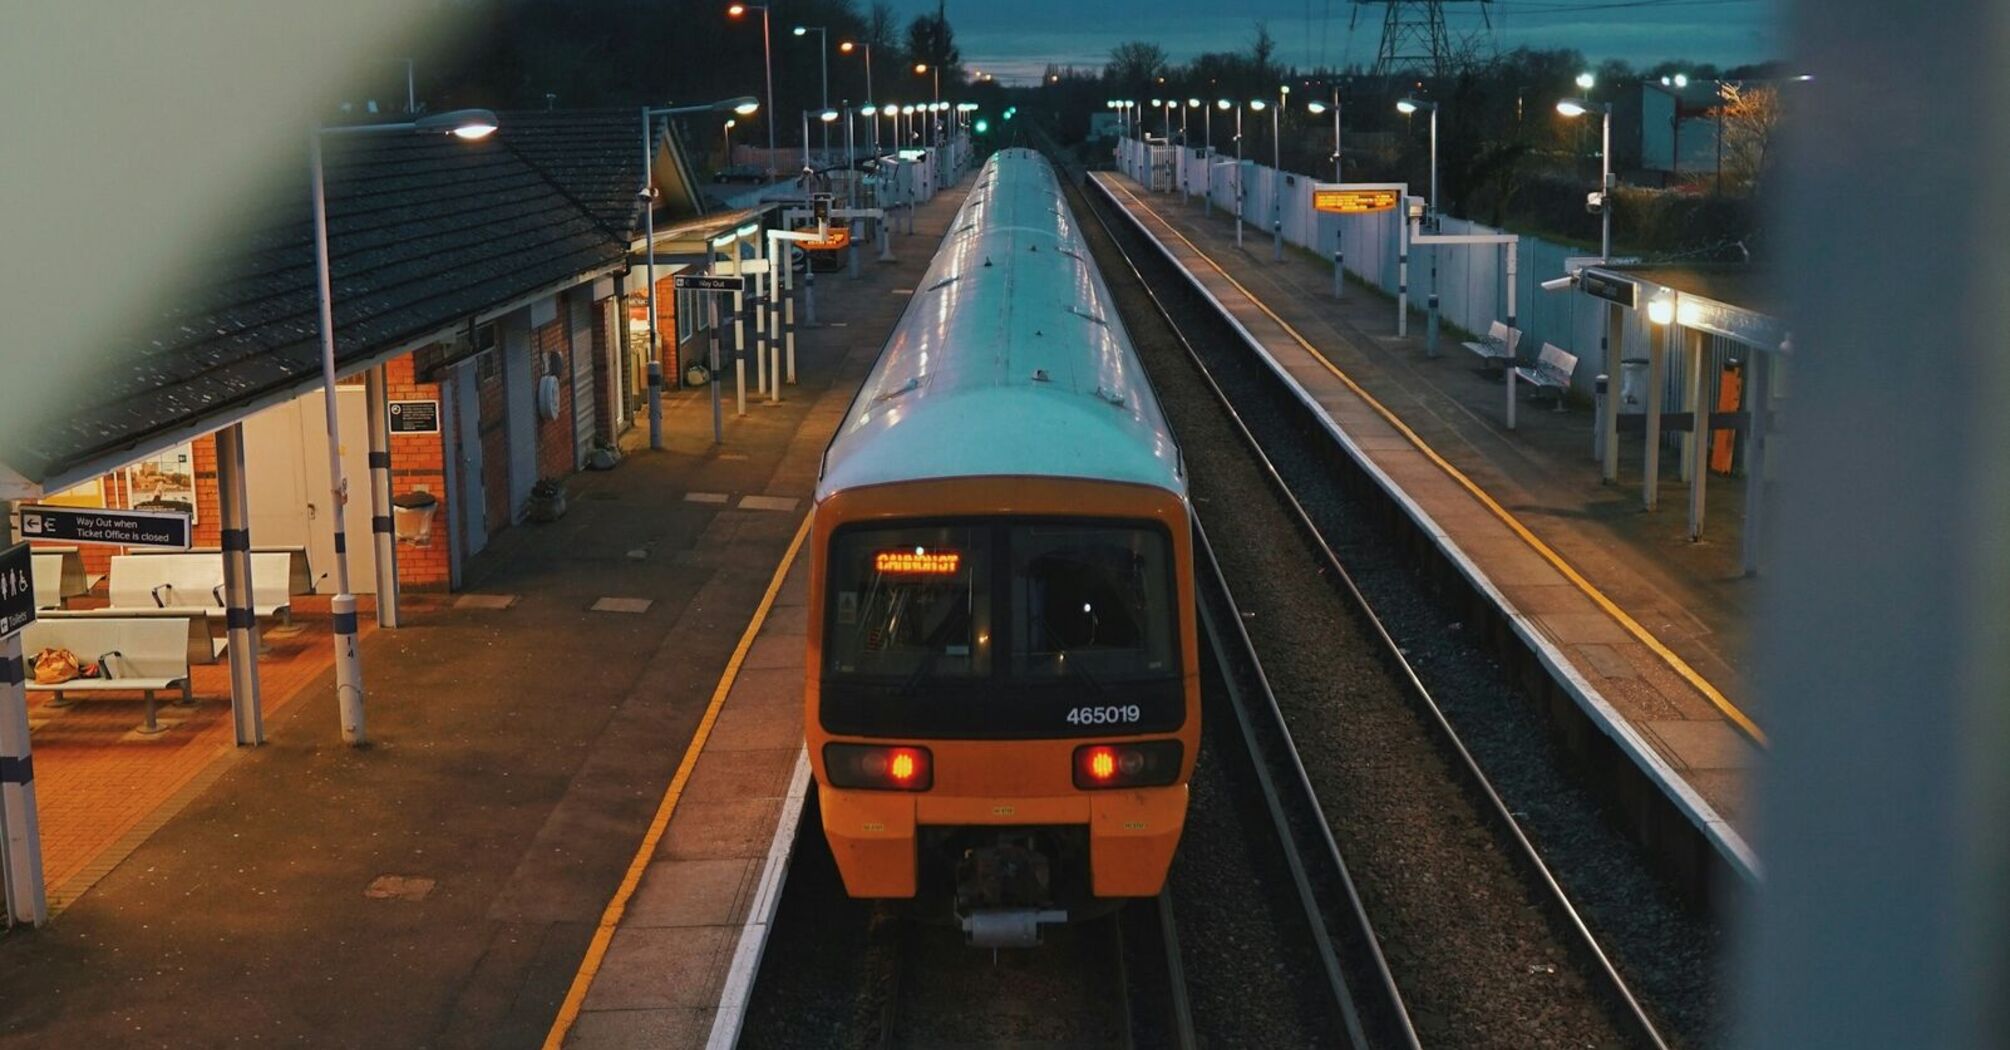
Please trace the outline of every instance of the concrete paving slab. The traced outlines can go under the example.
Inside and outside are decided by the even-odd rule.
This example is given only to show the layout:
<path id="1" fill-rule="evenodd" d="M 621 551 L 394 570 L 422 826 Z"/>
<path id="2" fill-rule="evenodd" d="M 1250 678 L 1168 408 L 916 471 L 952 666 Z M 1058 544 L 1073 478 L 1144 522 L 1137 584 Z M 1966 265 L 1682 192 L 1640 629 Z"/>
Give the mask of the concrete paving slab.
<path id="1" fill-rule="evenodd" d="M 1608 645 L 1589 643 L 1578 645 L 1575 651 L 1585 659 L 1599 674 L 1607 677 L 1634 678 L 1638 676 L 1632 664 Z"/>
<path id="2" fill-rule="evenodd" d="M 799 747 L 764 750 L 719 751 L 709 748 L 700 756 L 686 785 L 683 798 L 688 801 L 728 801 L 740 799 L 781 797 L 785 791 Z"/>
<path id="3" fill-rule="evenodd" d="M 457 609 L 488 610 L 505 610 L 513 607 L 520 600 L 520 595 L 506 594 L 464 593 L 455 598 L 453 607 Z"/>
<path id="4" fill-rule="evenodd" d="M 804 655 L 806 636 L 778 634 L 765 631 L 750 649 L 742 667 L 748 669 L 793 668 L 800 676 Z"/>
<path id="5" fill-rule="evenodd" d="M 801 746 L 803 739 L 803 731 L 800 717 L 791 717 L 793 708 L 768 705 L 746 706 L 731 703 L 718 717 L 707 745 L 707 750 L 730 751 L 786 749 Z"/>
<path id="6" fill-rule="evenodd" d="M 568 1048 L 584 1050 L 660 1050 L 665 1047 L 702 1046 L 713 1023 L 714 1010 L 706 1007 L 627 1010 L 595 1010 L 584 1013 L 564 1044 Z"/>
<path id="7" fill-rule="evenodd" d="M 687 492 L 684 497 L 685 502 L 702 504 L 723 505 L 729 502 L 730 497 L 727 493 L 707 492 Z"/>
<path id="8" fill-rule="evenodd" d="M 603 597 L 596 600 L 590 607 L 590 611 L 624 614 L 644 614 L 653 606 L 653 599 L 629 597 Z"/>
<path id="9" fill-rule="evenodd" d="M 584 1003 L 587 1011 L 709 1007 L 717 1000 L 719 961 L 732 950 L 733 940 L 727 928 L 712 926 L 663 928 L 659 927 L 624 926 L 615 933 L 602 967 Z"/>
<path id="10" fill-rule="evenodd" d="M 738 505 L 741 510 L 791 512 L 798 506 L 800 500 L 795 497 L 782 497 L 762 495 L 743 496 Z"/>
<path id="11" fill-rule="evenodd" d="M 683 803 L 660 843 L 656 855 L 658 859 L 754 858 L 765 855 L 781 802 L 779 798 L 765 798 Z"/>
<path id="12" fill-rule="evenodd" d="M 738 924 L 744 915 L 753 876 L 758 870 L 758 861 L 744 858 L 661 860 L 650 863 L 623 917 L 623 924 L 641 927 L 670 927 Z"/>
<path id="13" fill-rule="evenodd" d="M 1630 636 L 1604 612 L 1593 611 L 1580 613 L 1568 612 L 1542 614 L 1535 618 L 1545 631 L 1567 647 L 1583 643 L 1618 643 L 1630 640 Z"/>
<path id="14" fill-rule="evenodd" d="M 1644 726 L 1692 769 L 1751 769 L 1758 765 L 1760 757 L 1755 747 L 1733 729 L 1719 720 L 1682 720 L 1650 720 Z"/>

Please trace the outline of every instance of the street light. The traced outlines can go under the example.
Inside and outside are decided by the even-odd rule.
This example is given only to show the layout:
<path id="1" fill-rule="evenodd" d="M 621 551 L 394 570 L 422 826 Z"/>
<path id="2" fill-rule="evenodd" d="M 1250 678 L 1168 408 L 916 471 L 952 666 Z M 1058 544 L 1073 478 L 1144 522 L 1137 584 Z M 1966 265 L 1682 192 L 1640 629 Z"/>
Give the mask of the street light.
<path id="1" fill-rule="evenodd" d="M 325 416 L 333 512 L 332 516 L 335 594 L 331 602 L 338 711 L 344 742 L 358 747 L 366 742 L 364 718 L 364 686 L 357 644 L 356 600 L 350 584 L 344 517 L 348 490 L 341 457 L 335 346 L 322 142 L 324 136 L 378 134 L 449 134 L 466 141 L 479 141 L 496 132 L 499 124 L 494 112 L 472 109 L 426 116 L 406 123 L 325 127 L 317 125 L 308 134 L 312 213 L 316 256 L 316 284 Z"/>
<path id="2" fill-rule="evenodd" d="M 827 27 L 798 25 L 792 28 L 792 35 L 800 38 L 812 33 L 818 34 L 820 39 L 819 50 L 821 69 L 821 84 L 820 107 L 825 110 L 829 110 L 828 91 L 828 56 L 829 44 Z M 823 153 L 827 164 L 830 151 L 829 131 L 827 127 L 824 131 Z"/>
<path id="3" fill-rule="evenodd" d="M 658 358 L 659 328 L 658 324 L 657 283 L 654 271 L 655 248 L 653 222 L 656 195 L 653 180 L 653 162 L 655 150 L 654 120 L 687 113 L 730 111 L 739 116 L 750 116 L 760 109 L 760 101 L 750 96 L 740 96 L 705 104 L 675 107 L 642 108 L 643 183 L 640 193 L 645 213 L 645 237 L 647 296 L 650 358 L 649 363 L 649 407 L 650 445 L 653 450 L 662 450 L 664 446 L 661 412 L 661 364 Z M 772 133 L 772 118 L 768 123 Z"/>
<path id="4" fill-rule="evenodd" d="M 865 71 L 866 105 L 871 106 L 875 103 L 872 82 L 872 49 L 870 43 L 862 43 L 847 40 L 839 43 L 839 52 L 849 54 L 856 50 L 863 52 Z"/>
<path id="5" fill-rule="evenodd" d="M 1575 82 L 1580 89 L 1588 91 L 1594 87 L 1596 80 L 1595 75 L 1591 72 L 1587 71 L 1576 75 Z"/>
<path id="6" fill-rule="evenodd" d="M 1438 174 L 1437 151 L 1438 102 L 1404 97 L 1396 103 L 1396 109 L 1405 115 L 1412 115 L 1420 109 L 1427 109 L 1430 114 L 1430 184 L 1429 205 L 1431 213 L 1435 216 L 1438 203 Z"/>
<path id="7" fill-rule="evenodd" d="M 1336 85 L 1333 89 L 1333 103 L 1329 104 L 1315 100 L 1308 101 L 1306 109 L 1313 115 L 1320 115 L 1330 110 L 1333 115 L 1334 148 L 1332 158 L 1334 165 L 1334 179 L 1336 183 L 1342 181 L 1342 153 L 1341 108 L 1338 89 Z"/>
<path id="8" fill-rule="evenodd" d="M 758 9 L 761 13 L 764 51 L 765 101 L 769 118 L 766 122 L 768 135 L 768 152 L 766 169 L 770 180 L 775 176 L 774 158 L 776 151 L 772 54 L 772 41 L 770 21 L 770 5 L 735 2 L 726 7 L 728 16 L 735 19 L 743 17 L 748 11 Z"/>
<path id="9" fill-rule="evenodd" d="M 1281 131 L 1281 115 L 1286 105 L 1290 88 L 1286 85 L 1280 85 L 1278 103 L 1272 111 L 1273 129 L 1273 156 L 1271 201 L 1272 205 L 1273 247 L 1273 260 L 1282 262 L 1282 208 Z"/>
<path id="10" fill-rule="evenodd" d="M 725 155 L 726 167 L 732 167 L 731 140 L 731 130 L 737 125 L 737 120 L 729 117 L 723 124 Z"/>

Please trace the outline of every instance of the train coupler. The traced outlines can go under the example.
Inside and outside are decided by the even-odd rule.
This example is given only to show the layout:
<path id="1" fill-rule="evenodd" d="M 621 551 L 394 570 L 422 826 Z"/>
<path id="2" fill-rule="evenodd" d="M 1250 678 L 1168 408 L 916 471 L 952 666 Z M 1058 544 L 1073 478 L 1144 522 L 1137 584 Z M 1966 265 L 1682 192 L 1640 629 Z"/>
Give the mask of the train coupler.
<path id="1" fill-rule="evenodd" d="M 962 925 L 968 946 L 983 948 L 1013 948 L 1036 947 L 1041 943 L 1039 930 L 1042 925 L 1060 925 L 1068 922 L 1068 914 L 1065 910 L 1020 908 L 1016 909 L 996 909 L 973 912 L 962 916 Z"/>

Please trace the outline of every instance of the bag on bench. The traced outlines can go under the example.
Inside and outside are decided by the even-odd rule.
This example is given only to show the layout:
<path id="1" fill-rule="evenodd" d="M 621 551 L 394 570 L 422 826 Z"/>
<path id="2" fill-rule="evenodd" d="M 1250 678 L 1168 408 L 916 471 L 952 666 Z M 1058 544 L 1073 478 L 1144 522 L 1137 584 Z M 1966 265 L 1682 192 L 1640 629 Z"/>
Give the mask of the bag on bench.
<path id="1" fill-rule="evenodd" d="M 55 685 L 81 678 L 94 679 L 103 676 L 103 669 L 100 664 L 83 662 L 70 649 L 57 647 L 43 648 L 31 658 L 35 683 L 43 685 Z"/>

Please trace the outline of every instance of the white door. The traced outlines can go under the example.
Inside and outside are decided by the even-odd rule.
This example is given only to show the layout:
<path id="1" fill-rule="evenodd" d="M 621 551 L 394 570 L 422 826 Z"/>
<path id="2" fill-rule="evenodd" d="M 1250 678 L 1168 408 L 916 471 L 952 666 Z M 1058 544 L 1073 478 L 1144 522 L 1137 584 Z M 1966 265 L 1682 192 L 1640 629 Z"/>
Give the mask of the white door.
<path id="1" fill-rule="evenodd" d="M 569 318 L 569 349 L 572 356 L 571 379 L 574 414 L 575 469 L 583 468 L 587 451 L 591 449 L 595 434 L 596 396 L 593 365 L 594 307 L 584 294 L 576 290 L 566 296 Z"/>
<path id="2" fill-rule="evenodd" d="M 535 431 L 538 419 L 535 398 L 536 372 L 528 310 L 520 310 L 500 322 L 500 345 L 495 352 L 500 353 L 505 387 L 505 429 L 508 452 L 509 515 L 512 522 L 516 521 L 529 498 L 532 485 L 538 480 Z"/>
<path id="3" fill-rule="evenodd" d="M 246 473 L 252 546 L 301 546 L 307 549 L 311 573 L 317 593 L 333 593 L 333 497 L 329 480 L 324 399 L 318 391 L 257 414 L 245 422 Z M 374 561 L 367 451 L 367 417 L 365 393 L 362 387 L 337 388 L 343 467 L 349 494 L 345 523 L 351 594 L 375 593 Z"/>

